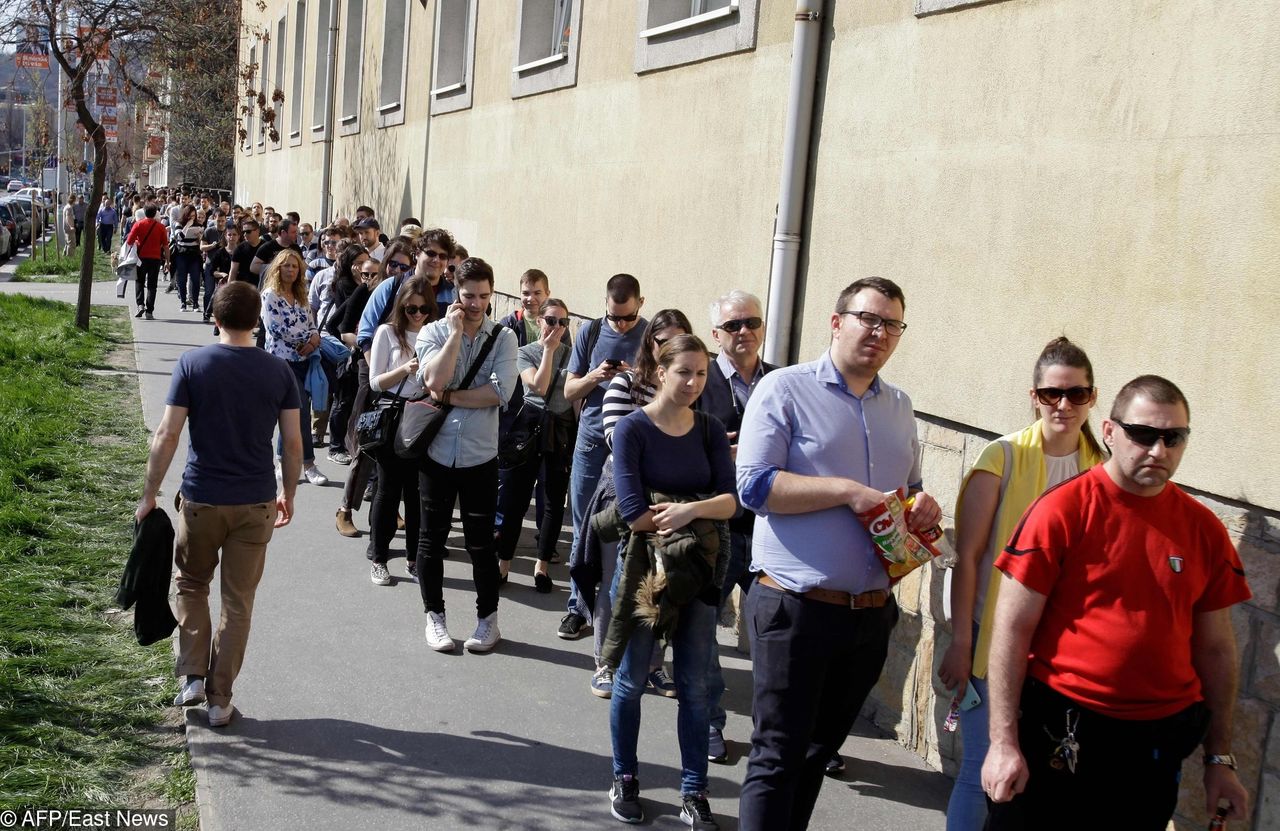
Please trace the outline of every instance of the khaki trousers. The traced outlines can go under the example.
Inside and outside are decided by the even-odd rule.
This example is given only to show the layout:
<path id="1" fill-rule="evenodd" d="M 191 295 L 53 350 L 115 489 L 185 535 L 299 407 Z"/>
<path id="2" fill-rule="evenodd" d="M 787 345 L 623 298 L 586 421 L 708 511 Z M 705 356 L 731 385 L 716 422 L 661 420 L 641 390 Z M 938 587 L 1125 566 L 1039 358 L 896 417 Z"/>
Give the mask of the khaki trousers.
<path id="1" fill-rule="evenodd" d="M 206 679 L 205 690 L 208 703 L 226 706 L 231 700 L 233 683 L 240 669 L 248 639 L 256 589 L 263 572 L 267 544 L 272 536 L 276 511 L 274 503 L 218 506 L 178 499 L 180 505 L 175 558 L 177 570 L 177 615 L 179 630 L 179 651 L 175 675 L 203 675 Z M 220 618 L 217 633 L 213 632 L 208 600 L 209 586 L 218 567 L 221 549 Z"/>

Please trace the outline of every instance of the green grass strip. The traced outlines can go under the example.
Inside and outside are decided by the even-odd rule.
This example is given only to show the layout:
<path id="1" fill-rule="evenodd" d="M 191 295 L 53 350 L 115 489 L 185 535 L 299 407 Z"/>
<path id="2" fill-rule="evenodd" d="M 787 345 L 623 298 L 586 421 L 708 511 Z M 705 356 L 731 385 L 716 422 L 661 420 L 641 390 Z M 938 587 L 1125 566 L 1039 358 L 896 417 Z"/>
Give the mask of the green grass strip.
<path id="1" fill-rule="evenodd" d="M 141 487 L 148 439 L 140 414 L 136 374 L 107 364 L 113 354 L 131 364 L 129 325 L 123 308 L 94 307 L 89 333 L 74 328 L 72 305 L 15 295 L 0 295 L 0 807 L 137 806 L 144 799 L 174 807 L 195 797 L 175 729 L 161 726 L 176 686 L 171 677 L 172 652 L 168 641 L 145 648 L 137 646 L 128 615 L 110 614 L 120 573 L 132 542 L 132 511 Z"/>
<path id="2" fill-rule="evenodd" d="M 69 257 L 63 256 L 54 241 L 50 240 L 48 244 L 48 251 L 44 252 L 40 243 L 36 244 L 29 258 L 18 265 L 13 280 L 15 282 L 40 282 L 73 283 L 78 282 L 81 264 L 81 248 L 74 249 Z M 99 250 L 95 250 L 94 263 L 94 281 L 116 280 L 110 265 L 109 255 L 104 254 Z"/>

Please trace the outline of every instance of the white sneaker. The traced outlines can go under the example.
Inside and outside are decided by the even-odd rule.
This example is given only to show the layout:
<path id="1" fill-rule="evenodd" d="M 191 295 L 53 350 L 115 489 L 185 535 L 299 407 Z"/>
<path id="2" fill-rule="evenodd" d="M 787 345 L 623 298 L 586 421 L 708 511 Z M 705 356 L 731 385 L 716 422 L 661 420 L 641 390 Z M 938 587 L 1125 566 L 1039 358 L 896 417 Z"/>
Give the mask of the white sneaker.
<path id="1" fill-rule="evenodd" d="M 329 480 L 316 466 L 313 465 L 305 469 L 304 476 L 309 483 L 316 486 L 322 486 L 328 484 Z"/>
<path id="2" fill-rule="evenodd" d="M 185 681 L 181 686 L 180 690 L 173 702 L 174 706 L 185 707 L 203 703 L 205 699 L 205 689 L 204 680 L 199 678 Z"/>
<path id="3" fill-rule="evenodd" d="M 429 647 L 436 651 L 453 651 L 456 645 L 447 630 L 445 613 L 428 612 L 427 616 L 428 620 L 425 632 Z"/>
<path id="4" fill-rule="evenodd" d="M 486 617 L 478 619 L 477 627 L 472 637 L 465 641 L 464 646 L 469 652 L 482 653 L 490 651 L 500 641 L 500 633 L 497 623 L 497 611 Z"/>
<path id="5" fill-rule="evenodd" d="M 392 581 L 390 574 L 385 564 L 374 562 L 371 567 L 370 578 L 372 583 L 379 586 L 390 586 Z"/>
<path id="6" fill-rule="evenodd" d="M 209 726 L 215 728 L 227 726 L 231 720 L 234 709 L 230 704 L 224 705 L 218 705 L 210 704 L 207 709 Z"/>

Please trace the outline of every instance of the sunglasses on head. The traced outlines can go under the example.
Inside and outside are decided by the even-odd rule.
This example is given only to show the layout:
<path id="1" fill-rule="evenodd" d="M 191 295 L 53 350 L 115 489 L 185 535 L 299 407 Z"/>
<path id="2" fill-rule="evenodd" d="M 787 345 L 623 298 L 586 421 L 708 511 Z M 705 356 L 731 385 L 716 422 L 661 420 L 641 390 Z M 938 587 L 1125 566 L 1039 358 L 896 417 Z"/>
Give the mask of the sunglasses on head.
<path id="1" fill-rule="evenodd" d="M 633 322 L 638 320 L 639 316 L 638 312 L 627 315 L 620 315 L 606 314 L 605 316 L 608 321 L 613 322 Z"/>
<path id="2" fill-rule="evenodd" d="M 1093 396 L 1094 388 L 1087 386 L 1075 386 L 1070 388 L 1059 388 L 1051 387 L 1037 388 L 1034 393 L 1041 404 L 1052 407 L 1058 405 L 1064 395 L 1071 405 L 1082 406 L 1088 404 Z"/>
<path id="3" fill-rule="evenodd" d="M 409 315 L 426 315 L 430 313 L 431 307 L 427 305 L 406 305 L 404 308 L 405 313 Z"/>
<path id="4" fill-rule="evenodd" d="M 403 272 L 411 270 L 413 268 L 412 264 L 395 261 L 388 261 L 386 264 L 387 271 Z"/>
<path id="5" fill-rule="evenodd" d="M 549 326 L 553 327 L 560 326 L 567 327 L 570 323 L 570 319 L 566 317 L 562 318 L 548 315 L 543 317 L 543 321 Z"/>
<path id="6" fill-rule="evenodd" d="M 729 333 L 738 333 L 744 326 L 750 330 L 758 330 L 763 324 L 762 318 L 758 317 L 750 317 L 748 318 L 736 319 L 725 321 L 716 328 Z"/>
<path id="7" fill-rule="evenodd" d="M 1162 440 L 1167 448 L 1171 449 L 1180 445 L 1189 438 L 1190 428 L 1186 427 L 1165 429 L 1144 425 L 1127 423 L 1113 419 L 1114 423 L 1122 427 L 1131 440 L 1144 447 L 1153 447 L 1158 440 Z"/>

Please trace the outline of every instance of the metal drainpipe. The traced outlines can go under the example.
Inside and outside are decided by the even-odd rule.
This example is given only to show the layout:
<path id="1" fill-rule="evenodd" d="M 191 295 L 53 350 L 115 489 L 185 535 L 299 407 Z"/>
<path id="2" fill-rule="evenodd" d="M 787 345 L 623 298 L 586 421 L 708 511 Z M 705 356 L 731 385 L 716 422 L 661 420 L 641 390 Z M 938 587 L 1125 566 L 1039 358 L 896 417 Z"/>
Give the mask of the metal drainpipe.
<path id="1" fill-rule="evenodd" d="M 326 85 L 326 100 L 325 134 L 322 169 L 320 223 L 326 226 L 332 221 L 331 211 L 331 187 L 335 121 L 334 112 L 336 93 L 336 73 L 339 5 L 337 0 L 329 0 L 329 40 L 327 54 Z"/>
<path id="2" fill-rule="evenodd" d="M 797 277 L 801 244 L 803 239 L 802 226 L 815 90 L 815 81 L 822 29 L 821 16 L 825 0 L 799 0 L 796 4 L 792 70 L 785 130 L 782 175 L 774 236 L 767 309 L 768 336 L 765 346 L 765 361 L 780 365 L 789 363 L 792 343 L 792 322 L 798 286 Z"/>

